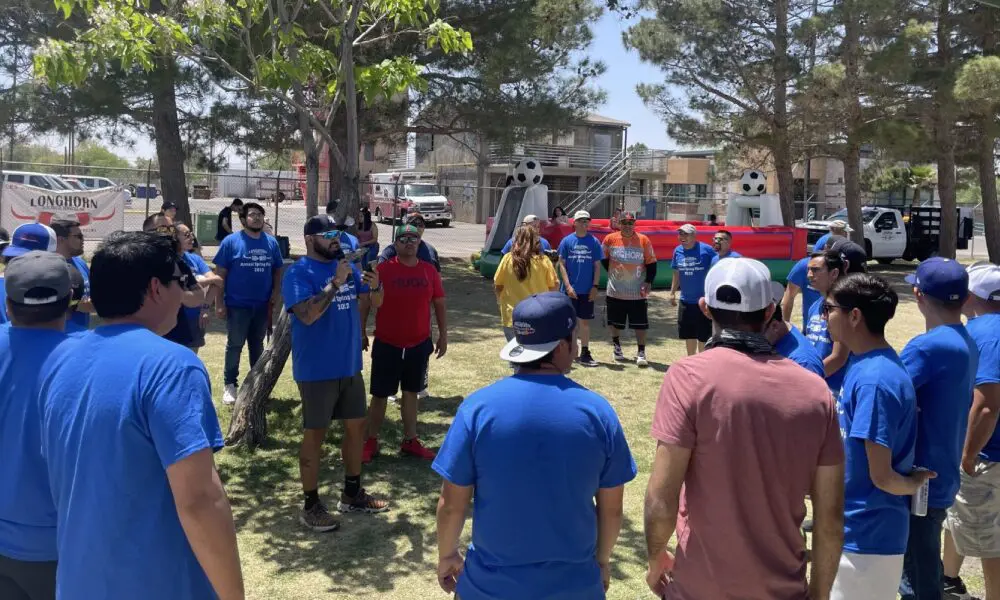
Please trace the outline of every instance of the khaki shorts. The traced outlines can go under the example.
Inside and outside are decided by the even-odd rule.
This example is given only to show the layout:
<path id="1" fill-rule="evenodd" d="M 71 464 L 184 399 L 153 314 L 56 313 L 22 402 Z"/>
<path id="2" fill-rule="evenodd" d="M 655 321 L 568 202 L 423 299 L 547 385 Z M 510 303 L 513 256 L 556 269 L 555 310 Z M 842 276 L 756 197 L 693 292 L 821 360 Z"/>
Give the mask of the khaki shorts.
<path id="1" fill-rule="evenodd" d="M 964 556 L 978 558 L 1000 558 L 1000 463 L 981 460 L 976 464 L 976 477 L 971 477 L 962 470 L 960 488 L 953 506 L 949 509 L 945 527 L 952 532 L 957 551 Z"/>

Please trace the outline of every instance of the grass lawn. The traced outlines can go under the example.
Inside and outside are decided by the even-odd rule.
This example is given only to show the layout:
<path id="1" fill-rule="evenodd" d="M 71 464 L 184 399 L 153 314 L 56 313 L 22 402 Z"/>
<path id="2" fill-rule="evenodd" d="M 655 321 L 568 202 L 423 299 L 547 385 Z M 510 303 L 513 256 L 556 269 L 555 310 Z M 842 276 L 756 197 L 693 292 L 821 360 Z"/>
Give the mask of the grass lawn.
<path id="1" fill-rule="evenodd" d="M 401 433 L 399 415 L 391 404 L 382 434 L 383 454 L 364 470 L 363 484 L 374 493 L 387 496 L 394 505 L 385 515 L 345 515 L 341 531 L 317 535 L 298 525 L 298 512 L 302 503 L 297 454 L 302 431 L 298 395 L 288 366 L 274 391 L 269 411 L 269 444 L 252 454 L 226 449 L 217 457 L 234 509 L 248 597 L 263 600 L 370 597 L 404 599 L 445 597 L 436 582 L 435 510 L 440 480 L 427 463 L 396 455 Z M 644 584 L 645 548 L 642 527 L 643 497 L 655 445 L 648 433 L 659 385 L 668 365 L 684 355 L 684 344 L 676 339 L 675 313 L 665 292 L 654 292 L 650 308 L 652 328 L 648 344 L 649 369 L 611 362 L 610 340 L 604 331 L 595 331 L 597 342 L 590 344 L 601 368 L 576 368 L 570 377 L 607 397 L 619 415 L 640 471 L 637 479 L 626 487 L 624 526 L 615 552 L 610 599 L 652 598 Z M 456 409 L 467 394 L 511 373 L 496 355 L 504 342 L 491 285 L 463 264 L 455 262 L 445 266 L 444 277 L 449 306 L 450 347 L 444 359 L 431 361 L 430 379 L 431 398 L 421 403 L 421 439 L 430 447 L 439 448 Z M 913 269 L 912 264 L 876 268 L 896 284 L 901 297 L 900 309 L 889 327 L 889 339 L 898 350 L 925 327 L 902 276 Z M 320 477 L 322 494 L 331 505 L 344 480 L 339 453 L 341 430 L 336 424 L 330 432 Z M 217 321 L 201 354 L 212 374 L 217 408 L 225 431 L 230 411 L 220 403 L 225 335 Z M 967 581 L 975 591 L 983 591 L 977 561 L 967 561 Z M 531 510 L 530 502 L 546 500 L 526 495 L 525 510 Z M 246 374 L 246 352 L 240 375 Z"/>

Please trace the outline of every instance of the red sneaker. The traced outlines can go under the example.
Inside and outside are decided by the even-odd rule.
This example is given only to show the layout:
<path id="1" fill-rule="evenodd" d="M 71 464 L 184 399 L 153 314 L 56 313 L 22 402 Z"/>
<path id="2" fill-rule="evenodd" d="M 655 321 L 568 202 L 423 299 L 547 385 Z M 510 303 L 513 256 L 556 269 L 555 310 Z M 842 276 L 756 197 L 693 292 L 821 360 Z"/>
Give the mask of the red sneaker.
<path id="1" fill-rule="evenodd" d="M 374 456 L 378 454 L 379 448 L 378 439 L 374 437 L 369 437 L 365 442 L 362 454 L 362 461 L 364 465 L 372 462 Z"/>
<path id="2" fill-rule="evenodd" d="M 424 447 L 417 437 L 410 440 L 404 440 L 401 445 L 401 452 L 425 460 L 433 460 L 436 456 L 435 452 Z"/>

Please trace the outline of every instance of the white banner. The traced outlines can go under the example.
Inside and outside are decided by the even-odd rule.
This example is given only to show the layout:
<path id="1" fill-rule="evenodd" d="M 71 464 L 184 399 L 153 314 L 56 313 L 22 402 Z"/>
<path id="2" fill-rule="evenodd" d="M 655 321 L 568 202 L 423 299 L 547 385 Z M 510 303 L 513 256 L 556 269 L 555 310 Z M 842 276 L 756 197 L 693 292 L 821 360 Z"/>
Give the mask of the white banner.
<path id="1" fill-rule="evenodd" d="M 82 232 L 86 239 L 102 239 L 112 232 L 123 229 L 126 198 L 129 194 L 120 187 L 83 191 L 55 191 L 14 183 L 4 183 L 0 200 L 0 225 L 12 233 L 17 226 L 24 223 L 38 222 L 47 224 L 56 219 L 67 219 L 79 222 Z"/>

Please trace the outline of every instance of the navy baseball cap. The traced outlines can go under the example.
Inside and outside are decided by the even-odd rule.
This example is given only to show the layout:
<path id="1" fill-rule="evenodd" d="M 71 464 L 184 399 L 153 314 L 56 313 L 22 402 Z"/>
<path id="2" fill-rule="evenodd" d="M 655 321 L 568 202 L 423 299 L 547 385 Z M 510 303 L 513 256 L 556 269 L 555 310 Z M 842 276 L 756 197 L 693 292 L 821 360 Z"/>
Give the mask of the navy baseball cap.
<path id="1" fill-rule="evenodd" d="M 576 323 L 576 312 L 568 296 L 560 292 L 548 292 L 541 294 L 533 295 L 521 301 L 513 310 L 513 328 L 516 336 L 500 352 L 501 359 L 515 363 L 528 363 L 544 357 L 553 351 L 561 341 L 569 337 L 573 331 Z"/>
<path id="2" fill-rule="evenodd" d="M 969 274 L 963 266 L 955 260 L 939 257 L 932 257 L 920 263 L 914 273 L 905 277 L 905 281 L 918 289 L 921 293 L 945 302 L 956 301 L 962 301 L 967 297 L 969 289 Z"/>
<path id="3" fill-rule="evenodd" d="M 10 244 L 3 250 L 3 256 L 10 257 L 17 257 L 34 250 L 52 252 L 56 251 L 57 237 L 53 229 L 46 225 L 39 223 L 27 223 L 19 226 L 15 229 Z"/>
<path id="4" fill-rule="evenodd" d="M 827 245 L 825 250 L 836 252 L 841 255 L 842 258 L 846 263 L 845 273 L 867 272 L 867 266 L 868 258 L 866 250 L 856 243 L 846 238 L 840 238 Z"/>
<path id="5" fill-rule="evenodd" d="M 308 236 L 313 235 L 318 235 L 338 229 L 335 220 L 330 216 L 325 214 L 321 214 L 312 217 L 307 220 L 304 226 L 304 235 Z"/>

